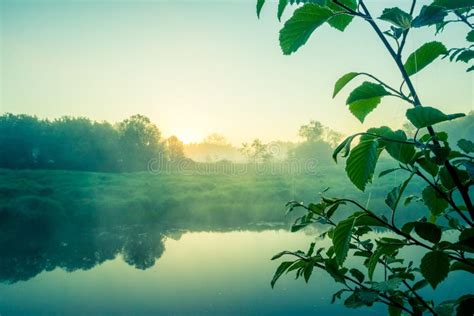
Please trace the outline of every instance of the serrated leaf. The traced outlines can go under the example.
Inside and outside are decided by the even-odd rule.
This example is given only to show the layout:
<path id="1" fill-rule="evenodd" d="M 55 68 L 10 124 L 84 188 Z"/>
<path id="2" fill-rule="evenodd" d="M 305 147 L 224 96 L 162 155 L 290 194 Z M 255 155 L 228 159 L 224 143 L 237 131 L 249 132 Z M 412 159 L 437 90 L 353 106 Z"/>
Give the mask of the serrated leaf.
<path id="1" fill-rule="evenodd" d="M 427 186 L 422 192 L 422 196 L 424 204 L 428 207 L 433 215 L 440 215 L 448 206 L 448 202 L 441 196 L 439 194 L 433 187 L 429 186 Z"/>
<path id="2" fill-rule="evenodd" d="M 389 95 L 389 94 L 382 85 L 366 81 L 361 85 L 353 90 L 350 94 L 346 102 L 349 108 L 353 115 L 357 117 L 359 121 L 363 122 L 365 118 L 369 113 L 375 109 L 380 102 L 382 97 Z"/>
<path id="3" fill-rule="evenodd" d="M 411 27 L 411 23 L 412 19 L 411 15 L 405 12 L 399 8 L 397 7 L 393 7 L 395 8 L 386 8 L 383 12 L 379 19 L 389 22 L 405 30 Z"/>
<path id="4" fill-rule="evenodd" d="M 471 30 L 466 37 L 466 40 L 470 42 L 474 42 L 474 30 Z"/>
<path id="5" fill-rule="evenodd" d="M 353 90 L 347 99 L 346 104 L 350 104 L 357 101 L 368 99 L 375 97 L 381 97 L 385 96 L 389 94 L 382 85 L 366 81 L 358 87 Z"/>
<path id="6" fill-rule="evenodd" d="M 281 29 L 279 38 L 282 51 L 286 56 L 296 51 L 305 44 L 313 32 L 335 14 L 334 12 L 326 7 L 310 3 L 308 3 L 301 7 L 295 10 L 293 16 L 287 21 L 282 29 Z"/>
<path id="7" fill-rule="evenodd" d="M 353 79 L 359 75 L 361 73 L 353 72 L 349 72 L 338 79 L 335 84 L 333 94 L 333 98 Z"/>
<path id="8" fill-rule="evenodd" d="M 416 233 L 423 239 L 435 244 L 439 242 L 441 238 L 442 232 L 440 228 L 436 225 L 428 222 L 417 222 L 414 228 Z"/>
<path id="9" fill-rule="evenodd" d="M 356 288 L 352 294 L 345 300 L 344 305 L 349 308 L 356 308 L 364 306 L 372 306 L 374 302 L 378 299 L 378 292 L 366 289 L 360 288 Z"/>
<path id="10" fill-rule="evenodd" d="M 415 74 L 424 68 L 438 58 L 439 56 L 447 54 L 448 52 L 446 48 L 443 44 L 439 42 L 434 41 L 432 42 L 426 43 L 423 45 L 410 55 L 404 65 L 404 67 L 408 75 L 411 76 Z"/>
<path id="11" fill-rule="evenodd" d="M 449 257 L 444 253 L 440 251 L 432 251 L 425 254 L 421 261 L 420 269 L 422 274 L 434 290 L 439 283 L 443 281 L 447 276 L 449 272 Z"/>
<path id="12" fill-rule="evenodd" d="M 362 191 L 364 191 L 367 183 L 371 182 L 378 158 L 378 141 L 373 139 L 361 141 L 356 147 L 351 151 L 346 163 L 346 172 L 348 176 L 351 181 L 356 187 Z"/>
<path id="13" fill-rule="evenodd" d="M 419 27 L 435 25 L 435 24 L 442 23 L 447 13 L 444 8 L 437 6 L 430 5 L 428 6 L 424 5 L 422 8 L 419 15 L 412 21 L 412 27 L 419 28 Z"/>
<path id="14" fill-rule="evenodd" d="M 349 14 L 345 13 L 345 9 L 343 9 L 333 2 L 334 1 L 327 1 L 327 6 L 332 10 L 337 13 L 337 14 L 328 20 L 328 24 L 339 31 L 343 32 L 352 21 L 353 20 L 353 16 Z M 341 3 L 345 5 L 354 10 L 358 9 L 357 8 L 357 0 L 340 0 Z"/>
<path id="15" fill-rule="evenodd" d="M 336 282 L 345 283 L 345 280 L 343 271 L 339 268 L 335 258 L 330 258 L 332 259 L 326 259 L 325 262 L 325 266 L 326 272 L 327 272 L 333 277 Z"/>
<path id="16" fill-rule="evenodd" d="M 413 125 L 418 128 L 422 128 L 442 122 L 451 120 L 466 116 L 462 113 L 449 114 L 448 115 L 435 108 L 426 106 L 426 107 L 417 106 L 406 111 L 406 116 Z"/>
<path id="17" fill-rule="evenodd" d="M 373 284 L 372 288 L 378 291 L 383 292 L 396 290 L 398 288 L 402 281 L 402 279 L 398 278 L 393 278 L 386 281 L 380 282 Z"/>
<path id="18" fill-rule="evenodd" d="M 349 250 L 349 246 L 352 235 L 352 230 L 355 224 L 356 218 L 348 218 L 338 223 L 334 230 L 332 240 L 336 259 L 338 264 L 341 266 L 344 262 L 347 256 Z"/>
<path id="19" fill-rule="evenodd" d="M 416 160 L 416 162 L 427 172 L 434 177 L 438 174 L 439 168 L 439 166 L 434 163 L 430 160 L 426 159 L 425 157 L 422 157 Z"/>
<path id="20" fill-rule="evenodd" d="M 364 122 L 366 116 L 376 108 L 381 101 L 381 97 L 373 97 L 375 98 L 371 98 L 358 101 L 349 104 L 349 109 L 352 114 L 362 123 Z"/>
<path id="21" fill-rule="evenodd" d="M 434 0 L 433 5 L 444 7 L 451 10 L 466 8 L 473 7 L 474 5 L 474 0 Z"/>
<path id="22" fill-rule="evenodd" d="M 395 159 L 405 164 L 410 162 L 415 154 L 415 148 L 413 144 L 401 143 L 407 141 L 407 137 L 404 131 L 398 130 L 394 132 L 390 130 L 390 132 L 384 135 L 387 139 L 383 139 L 383 144 L 388 153 Z"/>
<path id="23" fill-rule="evenodd" d="M 456 59 L 456 62 L 462 61 L 460 62 L 468 63 L 470 60 L 474 58 L 474 51 L 472 50 L 465 50 L 459 54 Z"/>

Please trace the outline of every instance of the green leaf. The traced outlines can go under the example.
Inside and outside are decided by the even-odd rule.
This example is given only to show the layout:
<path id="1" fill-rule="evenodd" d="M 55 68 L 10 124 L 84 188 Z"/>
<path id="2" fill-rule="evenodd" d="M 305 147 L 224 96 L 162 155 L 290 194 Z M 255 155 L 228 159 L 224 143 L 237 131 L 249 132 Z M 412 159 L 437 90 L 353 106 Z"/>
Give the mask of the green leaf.
<path id="1" fill-rule="evenodd" d="M 450 190 L 456 187 L 456 184 L 455 184 L 451 175 L 448 171 L 444 165 L 440 170 L 439 175 L 440 180 L 444 187 Z M 463 184 L 470 180 L 469 174 L 465 171 L 457 168 L 453 166 L 453 168 L 459 179 L 462 184 Z"/>
<path id="2" fill-rule="evenodd" d="M 466 63 L 467 63 L 472 59 L 474 58 L 474 51 L 472 50 L 465 50 L 457 56 L 456 61 L 456 62 L 460 61 Z"/>
<path id="3" fill-rule="evenodd" d="M 333 94 L 333 98 L 353 79 L 359 75 L 361 73 L 353 72 L 349 72 L 338 79 L 335 84 Z"/>
<path id="4" fill-rule="evenodd" d="M 309 261 L 303 271 L 304 278 L 306 283 L 308 283 L 309 280 L 313 271 L 314 266 L 313 262 Z"/>
<path id="5" fill-rule="evenodd" d="M 284 11 L 288 3 L 288 0 L 279 0 L 278 6 L 277 17 L 280 22 L 281 20 L 281 18 Z"/>
<path id="6" fill-rule="evenodd" d="M 287 55 L 297 51 L 300 47 L 304 45 L 315 30 L 333 16 L 334 12 L 327 8 L 316 4 L 309 3 L 295 10 L 293 15 L 285 24 L 281 30 L 279 39 L 281 48 L 284 54 Z"/>
<path id="7" fill-rule="evenodd" d="M 423 239 L 435 244 L 439 242 L 441 238 L 442 232 L 440 228 L 436 225 L 431 223 L 425 222 L 417 222 L 415 225 L 415 232 Z"/>
<path id="8" fill-rule="evenodd" d="M 330 258 L 332 259 L 326 259 L 325 262 L 325 266 L 326 272 L 327 272 L 333 277 L 336 282 L 345 283 L 344 272 L 344 270 L 340 269 L 339 268 L 335 258 Z"/>
<path id="9" fill-rule="evenodd" d="M 275 273 L 271 282 L 272 289 L 277 281 L 281 276 L 293 263 L 292 261 L 288 261 L 286 262 L 282 262 L 277 269 Z"/>
<path id="10" fill-rule="evenodd" d="M 404 224 L 401 229 L 405 234 L 410 234 L 411 232 L 414 228 L 417 223 L 418 222 L 408 222 Z"/>
<path id="11" fill-rule="evenodd" d="M 430 160 L 426 159 L 425 157 L 422 157 L 416 160 L 416 162 L 427 172 L 434 177 L 438 174 L 439 169 L 438 165 L 437 165 Z"/>
<path id="12" fill-rule="evenodd" d="M 426 107 L 417 106 L 406 111 L 406 116 L 413 125 L 418 128 L 422 128 L 442 122 L 451 120 L 466 116 L 462 113 L 450 114 L 448 115 L 435 108 L 426 106 Z"/>
<path id="13" fill-rule="evenodd" d="M 455 262 L 451 265 L 450 270 L 453 271 L 464 271 L 469 272 L 474 274 L 474 259 L 467 258 L 466 260 L 470 261 L 471 264 L 470 265 L 462 262 Z"/>
<path id="14" fill-rule="evenodd" d="M 442 22 L 447 14 L 444 8 L 437 6 L 432 5 L 428 6 L 424 5 L 422 8 L 419 15 L 412 21 L 412 27 L 418 28 L 420 27 L 434 25 Z"/>
<path id="15" fill-rule="evenodd" d="M 257 0 L 256 9 L 258 19 L 259 17 L 260 19 L 260 14 L 263 6 L 265 2 L 265 0 Z"/>
<path id="16" fill-rule="evenodd" d="M 412 19 L 411 15 L 405 12 L 399 8 L 397 7 L 393 7 L 395 8 L 386 8 L 383 12 L 379 19 L 389 22 L 405 30 L 411 27 L 411 23 Z"/>
<path id="17" fill-rule="evenodd" d="M 470 42 L 474 42 L 474 30 L 471 30 L 466 37 L 466 40 Z"/>
<path id="18" fill-rule="evenodd" d="M 398 186 L 393 188 L 388 194 L 386 197 L 385 202 L 390 208 L 392 211 L 396 211 L 397 207 L 402 196 L 408 184 L 411 180 L 414 174 L 413 172 L 403 183 Z"/>
<path id="19" fill-rule="evenodd" d="M 366 116 L 376 108 L 381 101 L 381 97 L 373 97 L 375 98 L 366 99 L 354 102 L 349 105 L 349 109 L 352 114 L 362 123 L 364 122 Z"/>
<path id="20" fill-rule="evenodd" d="M 395 171 L 400 170 L 400 168 L 392 168 L 390 169 L 385 170 L 381 172 L 380 173 L 378 177 L 379 177 L 379 178 L 389 174 Z"/>
<path id="21" fill-rule="evenodd" d="M 353 268 L 349 270 L 350 274 L 355 278 L 361 283 L 363 282 L 365 277 L 363 273 L 360 270 Z"/>
<path id="22" fill-rule="evenodd" d="M 422 274 L 428 282 L 434 290 L 438 284 L 446 278 L 449 272 L 449 258 L 444 252 L 438 251 L 432 251 L 425 254 L 421 261 L 420 269 Z"/>
<path id="23" fill-rule="evenodd" d="M 329 0 L 326 5 L 332 10 L 338 14 L 329 19 L 328 24 L 339 31 L 343 32 L 352 21 L 353 20 L 353 16 L 349 14 L 345 13 L 345 9 L 343 9 L 336 4 Z M 341 3 L 345 5 L 354 10 L 358 9 L 357 8 L 357 0 L 340 0 Z"/>
<path id="24" fill-rule="evenodd" d="M 423 288 L 428 285 L 428 282 L 425 280 L 421 280 L 417 282 L 413 285 L 413 290 L 417 291 Z"/>
<path id="25" fill-rule="evenodd" d="M 364 306 L 372 306 L 374 302 L 378 299 L 378 292 L 367 289 L 360 288 L 356 288 L 352 294 L 345 300 L 344 305 L 349 308 L 356 308 Z"/>
<path id="26" fill-rule="evenodd" d="M 461 300 L 456 310 L 457 314 L 455 315 L 460 316 L 469 316 L 473 315 L 474 311 L 474 297 L 470 296 L 467 296 Z"/>
<path id="27" fill-rule="evenodd" d="M 332 157 L 337 164 L 337 156 L 343 149 L 342 157 L 346 157 L 348 156 L 350 151 L 351 145 L 352 140 L 354 139 L 356 135 L 352 135 L 348 137 L 345 140 L 337 146 L 333 153 Z"/>
<path id="28" fill-rule="evenodd" d="M 422 192 L 422 196 L 424 203 L 430 210 L 433 215 L 440 215 L 448 206 L 448 202 L 443 198 L 439 194 L 433 187 L 429 186 L 427 186 Z"/>
<path id="29" fill-rule="evenodd" d="M 452 10 L 458 9 L 467 8 L 474 6 L 474 0 L 434 0 L 433 5 L 439 6 Z"/>
<path id="30" fill-rule="evenodd" d="M 352 91 L 347 100 L 346 103 L 353 115 L 357 117 L 362 123 L 367 115 L 377 107 L 381 100 L 381 97 L 385 96 L 389 94 L 382 85 L 369 82 L 366 81 L 361 85 Z"/>
<path id="31" fill-rule="evenodd" d="M 460 235 L 459 238 L 460 241 L 467 240 L 474 238 L 474 228 L 466 228 L 468 229 L 464 229 Z"/>
<path id="32" fill-rule="evenodd" d="M 382 238 L 378 241 L 376 250 L 369 259 L 368 264 L 367 262 L 369 280 L 372 280 L 375 269 L 380 258 L 385 255 L 388 256 L 392 256 L 401 248 L 405 246 L 404 242 L 400 240 L 391 238 Z"/>
<path id="33" fill-rule="evenodd" d="M 415 149 L 414 145 L 410 144 L 400 143 L 404 141 L 407 141 L 407 137 L 404 131 L 400 130 L 396 130 L 398 131 L 393 132 L 385 136 L 395 141 L 384 140 L 385 148 L 390 155 L 395 159 L 405 164 L 410 162 L 415 154 Z"/>
<path id="34" fill-rule="evenodd" d="M 356 187 L 362 191 L 364 191 L 367 183 L 371 182 L 378 158 L 379 155 L 378 150 L 378 141 L 373 139 L 371 139 L 362 141 L 351 151 L 346 163 L 346 172 L 348 176 L 351 181 Z"/>
<path id="35" fill-rule="evenodd" d="M 402 314 L 402 309 L 398 307 L 392 305 L 388 305 L 388 310 L 389 316 L 401 316 Z M 397 303 L 402 306 L 403 306 L 403 301 L 400 297 L 396 296 L 392 296 L 391 299 L 393 301 Z"/>
<path id="36" fill-rule="evenodd" d="M 423 45 L 410 55 L 407 60 L 404 66 L 408 76 L 412 76 L 424 68 L 440 56 L 448 53 L 447 49 L 443 44 L 439 42 L 433 41 Z"/>
<path id="37" fill-rule="evenodd" d="M 278 259 L 284 255 L 291 254 L 291 253 L 287 251 L 283 251 L 275 255 L 271 258 L 271 260 L 275 260 Z"/>
<path id="38" fill-rule="evenodd" d="M 334 304 L 337 299 L 341 299 L 342 294 L 347 291 L 350 291 L 346 289 L 342 289 L 333 294 L 331 302 L 331 304 Z"/>
<path id="39" fill-rule="evenodd" d="M 356 218 L 349 218 L 344 220 L 338 223 L 334 230 L 334 233 L 332 239 L 335 254 L 337 262 L 341 266 L 344 262 L 347 256 L 349 250 L 349 246 L 352 235 L 352 230 L 354 226 Z"/>
<path id="40" fill-rule="evenodd" d="M 474 152 L 474 144 L 472 141 L 464 139 L 460 139 L 457 143 L 458 147 L 464 152 L 466 153 L 470 153 Z"/>
<path id="41" fill-rule="evenodd" d="M 393 278 L 386 281 L 380 282 L 373 284 L 372 288 L 378 291 L 383 292 L 396 290 L 398 288 L 402 281 L 402 279 L 398 278 Z"/>

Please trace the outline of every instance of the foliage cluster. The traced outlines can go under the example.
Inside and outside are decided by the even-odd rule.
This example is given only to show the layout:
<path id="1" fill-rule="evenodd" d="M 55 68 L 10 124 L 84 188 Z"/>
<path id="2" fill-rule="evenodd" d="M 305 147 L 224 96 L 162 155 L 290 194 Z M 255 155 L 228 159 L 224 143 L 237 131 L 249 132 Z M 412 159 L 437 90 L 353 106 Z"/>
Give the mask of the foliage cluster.
<path id="1" fill-rule="evenodd" d="M 333 98 L 355 78 L 368 78 L 349 94 L 346 103 L 351 113 L 361 122 L 387 97 L 396 97 L 412 106 L 406 112 L 406 117 L 416 131 L 410 138 L 403 130 L 393 130 L 386 126 L 371 129 L 348 137 L 334 150 L 333 157 L 336 162 L 339 156 L 346 158 L 346 174 L 354 185 L 363 192 L 372 180 L 381 152 L 387 152 L 399 165 L 381 172 L 380 177 L 398 170 L 406 173 L 406 180 L 387 192 L 385 203 L 391 214 L 387 218 L 379 211 L 365 206 L 353 199 L 328 197 L 324 192 L 319 202 L 306 204 L 294 201 L 288 203 L 290 213 L 296 208 L 305 208 L 306 214 L 296 220 L 291 230 L 295 231 L 314 223 L 322 224 L 324 231 L 320 236 L 332 239 L 330 248 L 317 248 L 313 242 L 308 251 L 282 252 L 272 259 L 290 255 L 297 259 L 281 263 L 272 281 L 272 287 L 278 278 L 286 272 L 294 271 L 308 282 L 315 267 L 324 270 L 344 287 L 333 296 L 333 302 L 346 294 L 344 306 L 355 308 L 380 303 L 387 304 L 389 315 L 420 315 L 426 312 L 435 315 L 473 315 L 474 296 L 470 294 L 438 303 L 421 296 L 420 290 L 428 285 L 434 289 L 454 271 L 463 271 L 471 281 L 474 270 L 474 212 L 470 191 L 473 182 L 474 162 L 474 144 L 465 138 L 456 143 L 461 150 L 454 150 L 446 132 L 435 132 L 433 125 L 463 117 L 462 113 L 448 114 L 422 103 L 412 82 L 412 77 L 441 57 L 452 61 L 470 63 L 474 56 L 473 46 L 474 34 L 472 23 L 474 0 L 434 0 L 418 9 L 416 0 L 412 0 L 407 10 L 397 7 L 386 7 L 378 19 L 374 18 L 364 0 L 279 0 L 278 15 L 279 20 L 288 5 L 300 5 L 286 22 L 280 32 L 280 45 L 284 54 L 288 55 L 295 52 L 307 42 L 313 32 L 326 23 L 337 30 L 344 31 L 356 17 L 366 21 L 385 47 L 401 77 L 400 89 L 394 88 L 372 74 L 361 72 L 351 72 L 344 75 L 334 84 Z M 406 40 L 412 29 L 435 26 L 437 34 L 453 23 L 461 23 L 467 26 L 467 47 L 448 49 L 439 40 L 424 43 L 407 57 L 403 56 Z M 419 217 L 417 221 L 401 221 L 397 211 L 401 204 L 408 204 L 419 198 L 424 204 L 416 210 Z M 419 263 L 401 256 L 401 250 L 414 247 L 424 254 Z M 410 182 L 420 178 L 424 184 L 415 194 L 407 196 L 406 190 Z M 347 260 L 348 256 L 363 258 L 365 266 L 363 270 L 351 267 Z M 351 206 L 352 214 L 339 220 L 334 217 L 342 205 Z M 369 233 L 374 229 L 389 231 L 393 237 L 374 237 Z M 447 231 L 454 231 L 457 237 L 455 241 L 446 239 Z M 265 0 L 257 0 L 257 16 L 261 11 Z M 374 273 L 379 266 L 384 270 L 383 276 Z M 386 26 L 386 31 L 382 30 L 379 22 Z M 469 66 L 467 72 L 474 70 L 474 66 Z"/>

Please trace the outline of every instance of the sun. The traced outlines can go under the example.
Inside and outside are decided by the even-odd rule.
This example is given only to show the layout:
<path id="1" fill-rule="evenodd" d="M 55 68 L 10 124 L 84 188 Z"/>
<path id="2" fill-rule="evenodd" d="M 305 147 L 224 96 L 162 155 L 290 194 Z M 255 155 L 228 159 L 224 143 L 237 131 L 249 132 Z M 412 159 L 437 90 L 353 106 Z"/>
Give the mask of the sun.
<path id="1" fill-rule="evenodd" d="M 180 130 L 173 134 L 174 135 L 185 144 L 197 143 L 201 141 L 202 141 L 203 138 L 192 131 L 188 130 Z"/>

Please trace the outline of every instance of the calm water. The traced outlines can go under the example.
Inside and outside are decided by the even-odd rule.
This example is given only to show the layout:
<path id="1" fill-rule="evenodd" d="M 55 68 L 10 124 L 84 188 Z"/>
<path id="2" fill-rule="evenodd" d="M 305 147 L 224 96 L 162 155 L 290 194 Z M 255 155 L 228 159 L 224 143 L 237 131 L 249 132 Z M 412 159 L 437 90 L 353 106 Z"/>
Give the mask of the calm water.
<path id="1" fill-rule="evenodd" d="M 384 308 L 348 310 L 338 304 L 330 305 L 330 296 L 339 287 L 323 273 L 315 271 L 308 285 L 301 280 L 295 281 L 290 275 L 282 279 L 272 291 L 269 284 L 277 263 L 269 260 L 272 255 L 284 249 L 305 249 L 312 240 L 311 234 L 287 232 L 280 230 L 168 233 L 165 237 L 151 228 L 131 227 L 122 227 L 113 231 L 97 231 L 66 237 L 51 236 L 27 242 L 25 237 L 6 249 L 8 256 L 1 256 L 0 315 L 78 314 L 82 315 L 105 314 L 141 315 L 146 314 L 182 315 L 217 314 L 221 315 L 240 314 L 261 314 L 366 315 L 386 314 Z M 443 284 L 444 292 L 456 288 L 456 280 Z"/>

